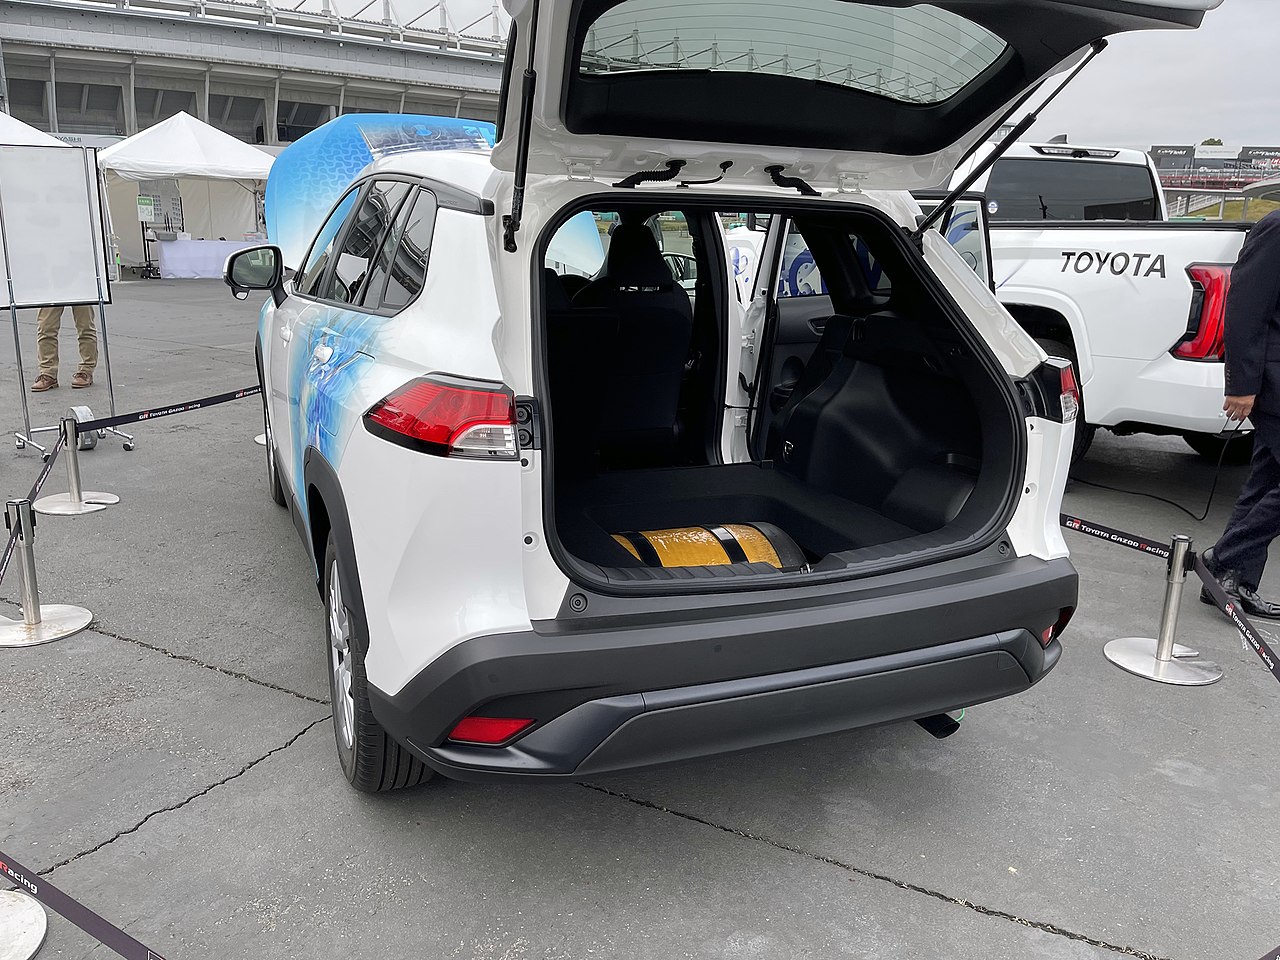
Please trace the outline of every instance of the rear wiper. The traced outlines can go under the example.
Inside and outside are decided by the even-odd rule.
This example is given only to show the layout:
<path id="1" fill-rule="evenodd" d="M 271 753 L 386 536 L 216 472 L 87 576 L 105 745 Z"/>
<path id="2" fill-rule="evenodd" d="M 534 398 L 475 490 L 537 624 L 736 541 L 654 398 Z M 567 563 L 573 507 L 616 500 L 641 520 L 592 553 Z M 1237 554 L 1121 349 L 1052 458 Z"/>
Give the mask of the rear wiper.
<path id="1" fill-rule="evenodd" d="M 775 164 L 764 168 L 765 172 L 769 174 L 774 184 L 779 187 L 796 190 L 803 196 L 820 196 L 820 193 L 804 180 L 798 177 L 788 176 L 783 175 L 784 164 Z"/>
<path id="2" fill-rule="evenodd" d="M 1038 119 L 1040 112 L 1054 100 L 1092 60 L 1106 48 L 1107 42 L 1105 38 L 1094 42 L 1086 55 L 1039 107 L 1028 113 L 973 169 L 964 179 L 943 198 L 929 215 L 922 220 L 910 237 L 919 248 L 923 241 L 924 234 L 979 180 Z"/>
<path id="3" fill-rule="evenodd" d="M 676 178 L 680 171 L 688 162 L 683 159 L 673 159 L 666 161 L 666 170 L 646 170 L 635 173 L 613 184 L 614 187 L 623 188 L 634 188 L 642 183 L 653 182 L 665 182 Z"/>

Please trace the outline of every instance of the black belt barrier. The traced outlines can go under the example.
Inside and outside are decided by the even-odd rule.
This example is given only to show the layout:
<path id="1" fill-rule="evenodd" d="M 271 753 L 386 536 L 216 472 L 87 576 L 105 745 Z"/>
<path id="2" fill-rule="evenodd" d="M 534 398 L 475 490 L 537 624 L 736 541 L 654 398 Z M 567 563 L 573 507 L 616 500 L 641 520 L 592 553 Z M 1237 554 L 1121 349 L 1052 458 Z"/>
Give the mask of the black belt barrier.
<path id="1" fill-rule="evenodd" d="M 1275 678 L 1280 681 L 1280 665 L 1274 652 L 1263 638 L 1259 636 L 1251 623 L 1239 608 L 1237 601 L 1227 595 L 1221 586 L 1204 564 L 1202 557 L 1198 553 L 1194 559 L 1194 570 L 1201 579 L 1218 608 L 1229 618 Z"/>
<path id="2" fill-rule="evenodd" d="M 1266 641 L 1259 635 L 1233 598 L 1229 597 L 1215 578 L 1208 570 L 1199 554 L 1194 554 L 1193 568 L 1204 584 L 1215 604 L 1230 620 L 1275 678 L 1280 682 L 1280 660 Z M 1060 522 L 1065 528 L 1105 540 L 1165 559 L 1171 557 L 1171 549 L 1169 545 L 1081 519 L 1067 514 L 1060 514 Z"/>
<path id="3" fill-rule="evenodd" d="M 59 454 L 63 448 L 64 440 L 60 433 L 58 439 L 50 451 L 40 473 L 30 489 L 26 499 L 33 501 L 37 498 L 44 485 Z M 17 529 L 10 531 L 7 541 L 3 550 L 0 554 L 0 582 L 2 582 L 6 573 L 14 552 L 18 535 Z"/>
<path id="4" fill-rule="evenodd" d="M 1060 524 L 1066 528 L 1168 560 L 1171 555 L 1171 548 L 1169 544 L 1152 540 L 1065 514 L 1060 514 Z"/>
<path id="5" fill-rule="evenodd" d="M 76 427 L 78 434 L 115 427 L 123 424 L 140 422 L 191 411 L 260 394 L 262 389 L 258 384 L 239 390 L 177 404 L 77 423 Z"/>
<path id="6" fill-rule="evenodd" d="M 99 942 L 128 960 L 164 960 L 164 958 L 55 887 L 46 880 L 0 851 L 0 873 L 44 905 L 52 909 Z"/>

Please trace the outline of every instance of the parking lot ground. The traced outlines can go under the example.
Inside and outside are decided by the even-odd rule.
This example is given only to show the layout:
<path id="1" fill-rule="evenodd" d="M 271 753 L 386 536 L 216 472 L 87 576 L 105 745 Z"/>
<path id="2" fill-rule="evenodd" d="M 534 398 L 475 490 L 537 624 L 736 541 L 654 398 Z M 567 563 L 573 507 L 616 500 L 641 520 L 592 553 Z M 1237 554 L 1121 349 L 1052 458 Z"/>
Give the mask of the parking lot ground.
<path id="1" fill-rule="evenodd" d="M 287 515 L 268 501 L 262 472 L 257 399 L 137 425 L 137 451 L 109 439 L 81 457 L 86 486 L 120 494 L 122 504 L 89 517 L 40 519 L 37 549 L 44 600 L 87 605 L 97 618 L 90 631 L 52 645 L 0 653 L 0 847 L 171 960 L 254 957 L 645 958 L 713 957 L 1016 958 L 1256 958 L 1280 944 L 1280 842 L 1277 837 L 1280 689 L 1223 618 L 1187 590 L 1179 638 L 1223 665 L 1227 677 L 1206 689 L 1167 688 L 1123 673 L 1103 659 L 1101 645 L 1117 635 L 1154 635 L 1163 588 L 1160 560 L 1069 532 L 1082 597 L 1058 669 L 1024 696 L 969 709 L 959 734 L 941 742 L 907 723 L 580 784 L 479 786 L 440 781 L 396 795 L 361 797 L 340 780 L 328 721 L 321 613 L 307 561 Z M 254 307 L 235 303 L 216 282 L 119 283 L 109 315 L 120 410 L 190 399 L 253 383 Z M 1215 472 L 1177 439 L 1101 435 L 1079 477 L 1199 506 Z M 1197 524 L 1166 504 L 1073 481 L 1064 508 L 1088 519 L 1160 539 L 1185 531 L 1203 546 L 1216 537 L 1244 472 L 1228 468 L 1209 519 Z M 106 413 L 105 385 L 71 392 L 75 345 L 68 316 L 61 389 L 31 399 L 39 421 L 51 422 L 73 401 Z M 42 957 L 108 957 L 108 951 L 54 916 Z M 0 448 L 0 495 L 21 496 L 40 467 L 37 456 Z M 10 429 L 19 420 L 10 337 L 0 337 L 0 408 Z M 17 575 L 0 585 L 0 612 L 16 615 Z M 21 328 L 32 378 L 34 316 L 24 313 Z M 1263 590 L 1280 593 L 1280 559 Z M 60 464 L 47 490 L 66 488 Z"/>

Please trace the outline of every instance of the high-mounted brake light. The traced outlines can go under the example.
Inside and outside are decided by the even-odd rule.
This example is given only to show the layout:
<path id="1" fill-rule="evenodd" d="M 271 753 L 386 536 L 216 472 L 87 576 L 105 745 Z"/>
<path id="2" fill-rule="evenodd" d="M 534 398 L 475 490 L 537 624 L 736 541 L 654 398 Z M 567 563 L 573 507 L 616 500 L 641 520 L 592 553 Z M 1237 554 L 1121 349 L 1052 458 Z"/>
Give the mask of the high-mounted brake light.
<path id="1" fill-rule="evenodd" d="M 1087 158 L 1112 159 L 1118 156 L 1118 150 L 1076 147 L 1067 145 L 1034 145 L 1033 149 L 1043 155 L 1050 156 L 1065 156 L 1078 159 Z"/>
<path id="2" fill-rule="evenodd" d="M 1192 305 L 1186 334 L 1171 351 L 1174 356 L 1184 359 L 1202 361 L 1220 361 L 1225 353 L 1224 332 L 1226 302 L 1231 280 L 1231 264 L 1192 264 L 1186 268 L 1193 285 Z"/>
<path id="3" fill-rule="evenodd" d="M 1060 400 L 1063 424 L 1074 421 L 1077 417 L 1080 405 L 1080 393 L 1073 366 L 1069 364 L 1061 368 L 1060 375 Z"/>
<path id="4" fill-rule="evenodd" d="M 411 381 L 376 404 L 364 417 L 365 426 L 373 433 L 397 444 L 441 456 L 483 459 L 513 459 L 518 456 L 512 394 L 507 390 L 439 376 Z"/>
<path id="5" fill-rule="evenodd" d="M 467 743 L 486 745 L 500 745 L 511 739 L 531 726 L 536 721 L 532 719 L 500 718 L 469 716 L 460 721 L 449 734 L 449 740 Z"/>

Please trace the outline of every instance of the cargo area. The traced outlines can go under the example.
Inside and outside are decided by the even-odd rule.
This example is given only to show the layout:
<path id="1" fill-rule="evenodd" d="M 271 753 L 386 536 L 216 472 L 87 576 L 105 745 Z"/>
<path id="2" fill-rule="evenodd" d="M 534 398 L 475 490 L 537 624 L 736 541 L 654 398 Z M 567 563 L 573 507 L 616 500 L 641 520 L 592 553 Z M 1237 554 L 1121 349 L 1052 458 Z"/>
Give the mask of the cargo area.
<path id="1" fill-rule="evenodd" d="M 792 217 L 775 262 L 759 266 L 775 277 L 756 289 L 768 300 L 769 317 L 749 410 L 726 409 L 725 353 L 740 337 L 741 314 L 727 308 L 750 296 L 712 264 L 723 262 L 724 215 L 623 210 L 606 219 L 594 214 L 604 250 L 601 265 L 588 277 L 550 256 L 544 278 L 544 333 L 550 529 L 575 573 L 613 583 L 684 581 L 842 570 L 983 545 L 1009 503 L 1021 471 L 1021 422 L 1008 381 L 973 334 L 965 335 L 883 218 L 849 212 Z M 736 416 L 744 435 L 740 444 L 725 439 L 724 418 Z"/>

